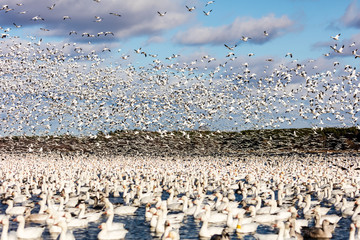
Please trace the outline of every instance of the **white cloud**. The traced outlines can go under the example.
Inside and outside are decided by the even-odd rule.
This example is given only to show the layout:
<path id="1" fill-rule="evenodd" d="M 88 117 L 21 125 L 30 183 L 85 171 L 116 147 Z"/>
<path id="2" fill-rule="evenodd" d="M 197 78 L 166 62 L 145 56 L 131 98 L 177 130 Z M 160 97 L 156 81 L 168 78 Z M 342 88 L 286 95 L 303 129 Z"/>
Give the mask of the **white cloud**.
<path id="1" fill-rule="evenodd" d="M 360 28 L 360 17 L 359 12 L 360 10 L 358 6 L 357 5 L 357 1 L 355 0 L 351 2 L 347 8 L 344 14 L 341 18 L 341 21 L 345 26 L 352 27 Z"/>
<path id="2" fill-rule="evenodd" d="M 251 42 L 258 44 L 261 44 L 284 34 L 289 31 L 293 31 L 295 23 L 285 15 L 279 18 L 272 14 L 270 14 L 259 19 L 249 18 L 250 17 L 236 18 L 232 24 L 216 27 L 211 27 L 197 26 L 189 29 L 189 30 L 177 34 L 174 39 L 177 42 L 184 44 L 196 45 L 205 44 L 213 44 L 234 43 L 239 42 L 242 36 L 251 37 Z M 268 32 L 270 36 L 264 36 L 264 31 Z"/>
<path id="3" fill-rule="evenodd" d="M 3 26 L 12 26 L 14 29 L 13 23 L 20 25 L 24 28 L 38 26 L 39 28 L 45 28 L 51 30 L 47 32 L 39 32 L 39 34 L 44 34 L 57 37 L 69 37 L 79 40 L 89 41 L 86 37 L 81 37 L 82 33 L 87 32 L 96 36 L 90 40 L 93 41 L 113 41 L 119 38 L 126 39 L 134 36 L 155 35 L 160 33 L 165 30 L 171 29 L 180 25 L 191 19 L 181 4 L 181 2 L 174 2 L 170 0 L 160 0 L 154 1 L 142 0 L 126 1 L 110 0 L 102 1 L 98 3 L 94 1 L 78 1 L 66 0 L 58 1 L 51 11 L 48 7 L 53 4 L 46 0 L 27 0 L 21 7 L 12 2 L 8 2 L 9 8 L 15 9 L 6 13 L 4 10 L 0 11 L 0 20 Z M 97 37 L 97 33 L 106 31 L 110 31 L 114 33 L 115 37 L 111 35 Z M 168 12 L 163 18 L 158 15 L 157 11 Z M 35 21 L 31 20 L 34 16 L 39 16 L 44 19 Z M 69 36 L 69 31 L 75 31 L 79 34 Z M 63 16 L 69 16 L 70 19 L 63 20 Z M 121 14 L 121 16 L 117 16 L 109 13 Z M 19 12 L 27 11 L 23 14 L 19 14 Z"/>

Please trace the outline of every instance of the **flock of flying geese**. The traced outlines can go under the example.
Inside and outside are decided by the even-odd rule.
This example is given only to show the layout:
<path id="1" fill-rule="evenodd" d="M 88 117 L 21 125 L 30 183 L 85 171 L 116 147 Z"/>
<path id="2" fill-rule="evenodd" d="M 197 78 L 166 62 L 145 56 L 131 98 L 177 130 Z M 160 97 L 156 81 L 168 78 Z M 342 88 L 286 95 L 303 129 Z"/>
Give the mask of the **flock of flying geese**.
<path id="1" fill-rule="evenodd" d="M 250 53 L 246 56 L 240 56 L 235 50 L 240 44 L 223 44 L 229 52 L 224 55 L 223 60 L 205 54 L 189 61 L 182 62 L 182 55 L 174 53 L 163 59 L 156 54 L 150 53 L 141 47 L 134 50 L 133 54 L 115 55 L 105 60 L 103 55 L 113 50 L 107 46 L 98 51 L 78 43 L 56 43 L 46 42 L 41 38 L 21 39 L 11 34 L 11 28 L 2 28 L 4 32 L 0 56 L 1 70 L 1 83 L 0 122 L 3 135 L 92 134 L 100 131 L 107 132 L 120 129 L 136 129 L 156 131 L 202 129 L 236 130 L 296 126 L 305 122 L 312 125 L 314 129 L 329 126 L 358 126 L 359 92 L 358 73 L 355 67 L 348 65 L 342 66 L 337 60 L 325 71 L 319 71 L 316 60 L 298 61 L 290 51 L 280 63 L 272 58 L 265 58 L 263 63 L 255 64 L 251 58 L 256 54 Z M 83 37 L 116 35 L 110 31 L 104 31 L 96 34 L 86 32 L 82 33 Z M 131 63 L 136 56 L 143 55 L 150 64 Z M 343 54 L 345 46 L 330 45 L 335 54 Z M 15 9 L 3 4 L 0 13 L 4 14 Z M 354 56 L 358 58 L 356 42 L 349 46 Z M 251 36 L 242 36 L 239 42 L 251 42 Z M 34 21 L 47 21 L 38 15 L 30 19 Z M 331 37 L 336 43 L 341 38 L 339 34 Z M 189 12 L 196 11 L 195 7 L 185 6 Z M 48 7 L 50 12 L 58 6 L 54 4 Z M 158 12 L 159 17 L 166 17 L 166 12 Z M 110 15 L 122 17 L 119 13 L 109 12 Z M 103 17 L 95 16 L 94 21 L 101 21 Z M 263 34 L 267 38 L 270 33 L 265 30 Z M 71 20 L 71 16 L 64 16 L 64 20 Z M 206 6 L 214 4 L 214 1 L 208 1 Z M 69 35 L 77 35 L 76 31 L 71 31 Z M 22 26 L 14 23 L 17 29 Z"/>
<path id="2" fill-rule="evenodd" d="M 116 239 L 147 239 L 152 238 L 169 240 L 194 238 L 207 239 L 228 239 L 236 237 L 250 239 L 284 240 L 297 239 L 342 239 L 356 240 L 360 238 L 360 171 L 359 158 L 352 156 L 315 156 L 261 157 L 249 156 L 243 159 L 229 158 L 200 157 L 192 160 L 167 158 L 120 157 L 102 158 L 84 155 L 72 157 L 33 154 L 24 156 L 2 155 L 1 168 L 0 195 L 2 202 L 0 220 L 2 227 L 1 239 L 55 239 L 96 238 L 101 240 Z"/>

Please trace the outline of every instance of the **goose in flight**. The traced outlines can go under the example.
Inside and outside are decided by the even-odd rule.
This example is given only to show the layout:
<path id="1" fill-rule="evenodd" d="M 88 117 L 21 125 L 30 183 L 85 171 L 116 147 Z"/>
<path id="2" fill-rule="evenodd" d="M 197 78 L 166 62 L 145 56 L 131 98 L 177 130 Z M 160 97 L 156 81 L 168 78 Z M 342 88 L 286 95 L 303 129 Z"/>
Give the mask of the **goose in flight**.
<path id="1" fill-rule="evenodd" d="M 56 5 L 55 2 L 52 6 L 48 7 L 49 10 L 53 10 Z"/>
<path id="2" fill-rule="evenodd" d="M 340 33 L 335 36 L 332 36 L 330 37 L 334 40 L 339 40 L 339 38 L 341 34 Z"/>
<path id="3" fill-rule="evenodd" d="M 63 16 L 63 20 L 70 19 L 72 19 L 68 16 Z"/>
<path id="4" fill-rule="evenodd" d="M 245 42 L 246 42 L 250 39 L 252 38 L 250 37 L 248 37 L 242 36 L 242 39 L 241 40 Z"/>
<path id="5" fill-rule="evenodd" d="M 121 17 L 121 14 L 110 12 L 109 14 L 116 16 Z"/>
<path id="6" fill-rule="evenodd" d="M 98 16 L 95 16 L 95 18 L 94 22 L 101 22 L 102 20 L 102 18 Z"/>
<path id="7" fill-rule="evenodd" d="M 159 15 L 160 16 L 162 17 L 165 16 L 165 15 L 167 12 L 162 13 L 158 11 L 157 12 Z"/>
<path id="8" fill-rule="evenodd" d="M 18 25 L 15 23 L 12 24 L 17 28 L 19 28 L 23 25 Z"/>
<path id="9" fill-rule="evenodd" d="M 339 53 L 343 53 L 344 45 L 342 45 L 342 47 L 338 49 L 337 48 L 337 44 L 333 45 L 335 46 L 331 46 L 329 47 L 335 51 L 335 52 Z"/>
<path id="10" fill-rule="evenodd" d="M 269 34 L 265 29 L 264 34 L 264 36 L 269 36 Z"/>
<path id="11" fill-rule="evenodd" d="M 135 53 L 136 53 L 140 54 L 141 52 L 141 47 L 137 49 L 134 49 Z"/>
<path id="12" fill-rule="evenodd" d="M 237 44 L 236 44 L 232 47 L 231 47 L 226 44 L 223 45 L 231 51 L 235 50 L 233 49 L 237 47 Z"/>
<path id="13" fill-rule="evenodd" d="M 214 3 L 216 1 L 208 1 L 205 6 L 205 7 L 209 5 Z"/>
<path id="14" fill-rule="evenodd" d="M 286 53 L 285 57 L 289 56 L 291 59 L 293 56 L 293 54 L 291 53 Z"/>
<path id="15" fill-rule="evenodd" d="M 186 6 L 186 7 L 190 13 L 191 12 L 194 10 L 195 10 L 195 6 L 190 8 L 191 7 Z"/>
<path id="16" fill-rule="evenodd" d="M 35 21 L 40 20 L 44 20 L 44 18 L 43 18 L 38 15 L 36 16 L 34 16 L 31 20 Z"/>
<path id="17" fill-rule="evenodd" d="M 212 11 L 213 10 L 211 10 L 207 12 L 203 11 L 203 13 L 207 16 L 209 16 Z"/>

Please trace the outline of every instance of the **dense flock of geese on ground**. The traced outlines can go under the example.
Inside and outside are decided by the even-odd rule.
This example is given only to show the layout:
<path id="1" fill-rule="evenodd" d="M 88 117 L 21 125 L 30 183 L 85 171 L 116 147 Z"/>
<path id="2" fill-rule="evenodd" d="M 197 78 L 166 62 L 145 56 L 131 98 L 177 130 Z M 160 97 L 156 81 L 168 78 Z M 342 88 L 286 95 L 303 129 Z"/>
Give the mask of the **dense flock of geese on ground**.
<path id="1" fill-rule="evenodd" d="M 335 235 L 339 239 L 360 239 L 360 171 L 359 158 L 352 156 L 301 156 L 264 157 L 248 156 L 240 159 L 228 158 L 200 157 L 195 159 L 117 157 L 107 158 L 99 158 L 92 156 L 65 157 L 30 155 L 22 156 L 2 155 L 0 165 L 0 191 L 2 204 L 0 219 L 2 226 L 1 239 L 35 239 L 45 237 L 45 228 L 53 239 L 75 239 L 73 232 L 77 229 L 88 229 L 91 223 L 98 224 L 97 239 L 125 239 L 131 230 L 125 222 L 114 221 L 114 216 L 138 216 L 141 209 L 146 209 L 141 212 L 143 221 L 131 227 L 158 239 L 186 239 L 186 235 L 180 231 L 191 218 L 201 227 L 192 229 L 202 239 L 228 239 L 236 237 L 252 237 L 256 239 L 330 239 Z M 261 231 L 266 226 L 267 231 Z"/>

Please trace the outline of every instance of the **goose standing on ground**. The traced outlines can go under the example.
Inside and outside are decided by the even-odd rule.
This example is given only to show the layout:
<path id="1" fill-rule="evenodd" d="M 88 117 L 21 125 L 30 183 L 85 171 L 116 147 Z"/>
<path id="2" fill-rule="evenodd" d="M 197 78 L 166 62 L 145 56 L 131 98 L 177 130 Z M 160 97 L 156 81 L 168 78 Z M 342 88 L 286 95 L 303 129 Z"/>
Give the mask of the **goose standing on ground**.
<path id="1" fill-rule="evenodd" d="M 209 222 L 206 216 L 202 216 L 204 217 L 201 217 L 202 225 L 199 232 L 199 236 L 202 237 L 209 238 L 216 234 L 222 235 L 221 234 L 224 228 L 220 227 L 208 227 L 208 224 Z"/>
<path id="2" fill-rule="evenodd" d="M 120 229 L 124 229 L 124 224 L 122 223 L 115 223 L 113 222 L 114 214 L 113 210 L 111 208 L 109 209 L 105 212 L 108 217 L 107 222 L 106 220 L 107 229 L 111 231 L 112 230 Z"/>
<path id="3" fill-rule="evenodd" d="M 216 234 L 211 236 L 210 240 L 230 240 L 230 237 L 228 232 L 226 228 L 223 229 L 221 234 Z"/>
<path id="4" fill-rule="evenodd" d="M 324 220 L 322 224 L 321 228 L 316 227 L 308 228 L 303 228 L 302 231 L 304 238 L 323 239 L 328 239 L 332 238 L 332 233 L 333 229 L 332 225 L 331 227 L 329 221 L 325 220 Z"/>
<path id="5" fill-rule="evenodd" d="M 11 215 L 23 215 L 25 212 L 27 208 L 23 206 L 14 206 L 14 204 L 13 200 L 9 199 L 6 203 L 8 204 L 8 206 L 6 210 L 5 211 L 6 214 Z"/>
<path id="6" fill-rule="evenodd" d="M 18 228 L 16 233 L 18 238 L 23 239 L 35 239 L 40 238 L 45 228 L 43 227 L 29 227 L 25 228 L 25 219 L 22 215 L 18 215 L 13 221 L 15 221 L 19 222 Z"/>
<path id="7" fill-rule="evenodd" d="M 15 231 L 8 232 L 9 228 L 9 216 L 5 216 L 7 217 L 3 217 L 0 221 L 1 224 L 3 225 L 2 230 L 1 236 L 1 240 L 15 240 L 17 239 L 17 235 Z"/>
<path id="8" fill-rule="evenodd" d="M 100 240 L 111 240 L 124 239 L 128 231 L 124 229 L 124 230 L 119 229 L 115 230 L 108 230 L 107 227 L 106 223 L 102 223 L 99 227 L 101 230 L 98 234 L 97 238 Z"/>
<path id="9" fill-rule="evenodd" d="M 40 206 L 39 212 L 34 214 L 31 214 L 30 211 L 32 210 L 28 209 L 26 210 L 25 215 L 25 220 L 28 221 L 39 223 L 43 223 L 48 219 L 49 215 L 50 214 L 45 213 L 46 205 L 45 206 L 45 201 L 44 199 L 38 202 L 38 203 Z"/>
<path id="10" fill-rule="evenodd" d="M 75 238 L 72 232 L 70 231 L 68 231 L 67 224 L 65 220 L 62 220 L 59 222 L 55 224 L 61 228 L 61 232 L 59 236 L 58 235 L 57 240 L 75 240 Z"/>
<path id="11" fill-rule="evenodd" d="M 350 229 L 349 234 L 349 240 L 355 240 L 355 234 L 356 228 L 354 223 L 352 223 L 351 222 L 350 227 L 349 231 Z"/>
<path id="12" fill-rule="evenodd" d="M 138 207 L 130 206 L 122 206 L 116 207 L 114 208 L 113 204 L 110 202 L 108 198 L 105 198 L 104 200 L 106 208 L 112 208 L 114 212 L 114 214 L 119 215 L 130 215 L 134 214 Z"/>
<path id="13" fill-rule="evenodd" d="M 162 237 L 161 236 L 161 240 L 179 240 L 180 238 L 178 231 L 175 231 L 170 222 L 168 221 L 166 221 L 165 224 L 165 231 Z"/>
<path id="14" fill-rule="evenodd" d="M 285 227 L 284 223 L 282 221 L 278 221 L 275 225 L 275 227 L 277 227 L 279 229 L 278 234 L 261 234 L 255 233 L 254 236 L 256 239 L 261 240 L 282 240 L 284 239 Z"/>
<path id="15" fill-rule="evenodd" d="M 100 219 L 102 212 L 91 212 L 85 213 L 85 211 L 86 205 L 83 203 L 81 203 L 78 207 L 80 210 L 78 217 L 80 219 L 85 219 L 89 222 L 94 222 Z"/>
<path id="16" fill-rule="evenodd" d="M 245 219 L 245 221 L 244 222 L 244 218 L 242 214 L 238 214 L 237 216 L 238 220 L 236 228 L 236 232 L 241 234 L 248 233 L 252 233 L 256 232 L 257 229 L 259 224 L 258 223 L 250 222 L 248 221 L 252 219 Z"/>

